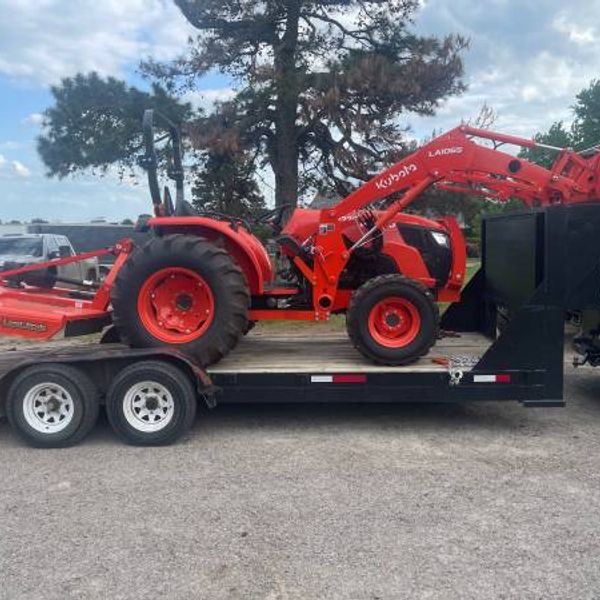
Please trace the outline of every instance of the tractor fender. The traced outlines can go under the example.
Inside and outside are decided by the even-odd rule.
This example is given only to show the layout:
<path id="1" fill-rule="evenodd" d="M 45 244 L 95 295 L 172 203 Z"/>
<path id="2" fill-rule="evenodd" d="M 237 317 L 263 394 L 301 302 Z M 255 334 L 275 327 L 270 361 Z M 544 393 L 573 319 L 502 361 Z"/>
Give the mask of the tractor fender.
<path id="1" fill-rule="evenodd" d="M 241 269 L 245 276 L 252 295 L 263 295 L 265 284 L 273 280 L 273 271 L 269 257 L 262 243 L 242 226 L 233 227 L 230 223 L 206 217 L 156 217 L 148 220 L 148 225 L 159 230 L 161 234 L 179 233 L 187 235 L 199 236 L 223 247 L 232 257 Z"/>

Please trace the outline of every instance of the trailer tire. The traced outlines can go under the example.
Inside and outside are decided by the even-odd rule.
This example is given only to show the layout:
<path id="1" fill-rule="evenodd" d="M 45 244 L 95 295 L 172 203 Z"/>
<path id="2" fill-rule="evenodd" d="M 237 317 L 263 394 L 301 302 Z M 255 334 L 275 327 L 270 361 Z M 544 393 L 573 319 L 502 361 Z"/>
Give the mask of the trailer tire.
<path id="1" fill-rule="evenodd" d="M 97 420 L 99 409 L 98 390 L 90 378 L 77 368 L 63 364 L 41 364 L 27 367 L 15 378 L 8 391 L 6 403 L 6 415 L 14 431 L 31 446 L 42 448 L 54 448 L 71 446 L 79 442 L 91 431 Z"/>
<path id="2" fill-rule="evenodd" d="M 109 388 L 106 397 L 106 409 L 109 421 L 117 435 L 128 444 L 146 446 L 166 445 L 172 443 L 188 431 L 194 422 L 197 406 L 196 395 L 188 374 L 184 373 L 180 368 L 163 361 L 145 361 L 132 364 L 122 370 L 116 377 Z"/>
<path id="3" fill-rule="evenodd" d="M 389 365 L 405 365 L 414 362 L 429 351 L 437 339 L 439 330 L 439 311 L 429 292 L 419 283 L 397 274 L 387 274 L 370 279 L 354 292 L 347 313 L 347 331 L 355 347 L 366 357 L 375 363 Z"/>
<path id="4" fill-rule="evenodd" d="M 134 250 L 119 272 L 111 289 L 111 298 L 113 309 L 113 321 L 123 341 L 134 347 L 152 347 L 172 345 L 191 356 L 202 366 L 207 366 L 220 360 L 235 347 L 247 326 L 250 295 L 244 275 L 227 252 L 204 239 L 194 236 L 177 234 L 153 239 L 142 247 Z"/>

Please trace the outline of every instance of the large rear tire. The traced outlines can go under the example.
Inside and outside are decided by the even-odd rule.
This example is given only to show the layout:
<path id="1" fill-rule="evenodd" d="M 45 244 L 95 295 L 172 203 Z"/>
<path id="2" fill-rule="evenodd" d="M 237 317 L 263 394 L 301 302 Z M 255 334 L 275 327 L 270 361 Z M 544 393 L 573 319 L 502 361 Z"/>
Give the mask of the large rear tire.
<path id="1" fill-rule="evenodd" d="M 204 367 L 217 362 L 233 349 L 246 329 L 250 296 L 245 279 L 240 269 L 226 252 L 201 238 L 183 235 L 171 235 L 151 240 L 141 248 L 134 250 L 119 272 L 111 291 L 114 323 L 122 340 L 134 347 L 175 346 L 192 357 Z"/>
<path id="2" fill-rule="evenodd" d="M 376 363 L 390 365 L 403 365 L 412 363 L 429 351 L 438 337 L 439 325 L 439 314 L 437 306 L 426 289 L 418 283 L 398 274 L 389 274 L 376 277 L 363 284 L 353 295 L 347 313 L 347 328 L 349 336 L 357 349 L 366 357 Z"/>

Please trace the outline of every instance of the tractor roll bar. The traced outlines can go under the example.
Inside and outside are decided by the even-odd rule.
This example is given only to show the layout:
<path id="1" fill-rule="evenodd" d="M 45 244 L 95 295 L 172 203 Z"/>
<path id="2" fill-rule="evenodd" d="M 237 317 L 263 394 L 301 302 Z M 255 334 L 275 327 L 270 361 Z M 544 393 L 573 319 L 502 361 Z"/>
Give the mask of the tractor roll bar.
<path id="1" fill-rule="evenodd" d="M 143 116 L 143 137 L 146 150 L 143 163 L 148 175 L 148 182 L 154 210 L 156 216 L 168 216 L 174 212 L 170 201 L 171 195 L 168 189 L 165 185 L 164 198 L 161 198 L 160 189 L 158 181 L 158 163 L 155 144 L 154 119 L 156 114 L 166 125 L 171 148 L 167 173 L 168 177 L 175 181 L 176 190 L 174 214 L 181 214 L 184 203 L 184 174 L 182 160 L 181 135 L 179 129 L 166 115 L 154 109 L 145 109 Z"/>

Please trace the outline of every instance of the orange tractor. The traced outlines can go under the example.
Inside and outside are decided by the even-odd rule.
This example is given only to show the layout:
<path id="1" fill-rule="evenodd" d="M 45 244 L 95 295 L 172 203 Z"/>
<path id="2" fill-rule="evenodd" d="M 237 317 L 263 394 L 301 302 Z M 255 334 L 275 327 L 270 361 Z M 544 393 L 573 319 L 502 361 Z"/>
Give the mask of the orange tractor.
<path id="1" fill-rule="evenodd" d="M 502 202 L 515 197 L 532 206 L 591 201 L 600 195 L 600 156 L 595 148 L 583 153 L 547 146 L 525 139 L 462 125 L 430 141 L 331 207 L 318 210 L 279 206 L 260 220 L 271 227 L 280 252 L 276 273 L 266 249 L 243 219 L 215 213 L 197 213 L 185 200 L 180 136 L 176 127 L 169 125 L 172 153 L 169 174 L 177 186 L 174 203 L 167 188 L 161 197 L 158 181 L 152 110 L 143 115 L 148 177 L 155 215 L 143 224 L 154 234 L 144 246 L 135 247 L 125 240 L 113 248 L 37 265 L 38 269 L 111 251 L 117 254 L 115 265 L 99 289 L 74 296 L 65 290 L 32 288 L 19 280 L 35 267 L 27 266 L 0 273 L 0 332 L 47 339 L 63 330 L 66 336 L 91 331 L 113 323 L 121 339 L 133 346 L 175 345 L 204 365 L 215 363 L 231 351 L 253 322 L 272 319 L 326 321 L 332 314 L 345 313 L 350 340 L 365 357 L 377 363 L 395 365 L 408 364 L 428 352 L 438 337 L 438 302 L 458 302 L 466 271 L 465 242 L 457 223 L 453 217 L 432 220 L 401 212 L 430 186 L 475 195 Z M 527 148 L 544 147 L 557 151 L 557 159 L 549 170 L 497 149 L 504 143 Z M 493 148 L 476 142 L 483 139 L 493 142 Z"/>

